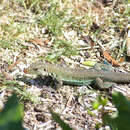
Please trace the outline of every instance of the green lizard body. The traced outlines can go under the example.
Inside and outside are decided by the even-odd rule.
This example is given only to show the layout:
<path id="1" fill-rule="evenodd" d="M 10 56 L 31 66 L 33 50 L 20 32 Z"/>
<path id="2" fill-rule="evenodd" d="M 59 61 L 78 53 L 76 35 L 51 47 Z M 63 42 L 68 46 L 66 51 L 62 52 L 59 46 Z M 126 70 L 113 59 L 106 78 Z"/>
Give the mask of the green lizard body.
<path id="1" fill-rule="evenodd" d="M 122 83 L 130 83 L 130 73 L 113 72 L 98 70 L 92 69 L 88 69 L 82 68 L 72 69 L 68 67 L 63 67 L 58 64 L 53 64 L 47 63 L 49 62 L 44 63 L 40 61 L 31 65 L 30 67 L 26 69 L 26 73 L 37 74 L 42 75 L 45 71 L 49 73 L 47 74 L 53 75 L 58 80 L 64 81 L 63 82 L 63 83 L 71 85 L 76 85 L 80 86 L 84 85 L 88 85 L 92 84 L 95 80 L 100 78 L 101 80 L 102 78 L 103 82 L 107 82 Z"/>

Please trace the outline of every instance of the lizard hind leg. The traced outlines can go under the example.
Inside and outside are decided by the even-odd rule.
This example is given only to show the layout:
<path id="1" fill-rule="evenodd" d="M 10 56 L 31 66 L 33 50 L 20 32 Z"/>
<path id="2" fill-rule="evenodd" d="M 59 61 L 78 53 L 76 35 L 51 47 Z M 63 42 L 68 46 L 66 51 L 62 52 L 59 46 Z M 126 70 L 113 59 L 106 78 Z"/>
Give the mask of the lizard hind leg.
<path id="1" fill-rule="evenodd" d="M 104 82 L 101 78 L 96 78 L 95 82 L 96 86 L 98 86 L 99 89 L 107 89 L 113 86 L 114 85 L 116 84 L 114 83 L 106 81 L 108 82 Z"/>

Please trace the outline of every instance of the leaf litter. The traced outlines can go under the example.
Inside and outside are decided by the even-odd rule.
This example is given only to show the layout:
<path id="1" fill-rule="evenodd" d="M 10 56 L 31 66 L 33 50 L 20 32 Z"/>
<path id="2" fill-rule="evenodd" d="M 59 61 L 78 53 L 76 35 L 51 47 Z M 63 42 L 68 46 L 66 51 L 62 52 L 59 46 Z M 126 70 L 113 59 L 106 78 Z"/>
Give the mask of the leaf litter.
<path id="1" fill-rule="evenodd" d="M 72 1 L 43 1 L 41 0 L 37 2 L 31 1 L 19 1 L 10 1 L 2 1 L 0 4 L 1 15 L 0 19 L 0 60 L 2 69 L 6 78 L 12 77 L 13 76 L 16 81 L 18 75 L 20 79 L 24 80 L 24 75 L 23 70 L 32 63 L 40 59 L 52 61 L 56 63 L 59 62 L 69 65 L 71 67 L 76 67 L 87 60 L 93 60 L 96 62 L 103 62 L 105 57 L 106 60 L 116 66 L 121 66 L 117 69 L 120 71 L 124 70 L 129 71 L 129 66 L 123 59 L 123 63 L 120 63 L 121 58 L 126 56 L 126 47 L 125 49 L 127 31 L 126 26 L 128 24 L 127 5 L 124 1 L 106 1 L 105 4 L 103 0 L 87 1 L 83 0 L 77 1 L 78 0 Z M 49 90 L 47 85 L 39 85 L 39 81 L 42 82 L 42 79 L 38 81 L 30 78 L 26 81 L 32 83 L 24 85 L 17 88 L 17 92 L 21 97 L 24 103 L 25 107 L 24 125 L 28 128 L 33 129 L 60 129 L 60 126 L 52 120 L 51 115 L 48 108 L 52 107 L 53 111 L 59 113 L 62 119 L 74 129 L 94 129 L 98 128 L 103 129 L 107 129 L 107 126 L 103 126 L 101 118 L 102 114 L 102 106 L 95 111 L 92 104 L 97 101 L 97 96 L 101 95 L 105 98 L 106 97 L 105 92 L 100 92 L 99 90 L 95 90 L 87 86 L 78 87 L 66 86 L 64 85 L 57 90 L 53 91 Z M 120 91 L 125 95 L 129 97 L 130 89 L 128 85 L 119 85 L 110 92 L 116 91 Z M 6 96 L 11 90 L 1 84 L 1 101 L 5 102 Z M 107 113 L 116 111 L 109 100 L 106 106 Z M 14 91 L 16 91 L 16 86 L 14 86 Z M 123 90 L 118 89 L 118 87 L 123 88 Z M 86 53 L 88 58 L 86 60 Z"/>

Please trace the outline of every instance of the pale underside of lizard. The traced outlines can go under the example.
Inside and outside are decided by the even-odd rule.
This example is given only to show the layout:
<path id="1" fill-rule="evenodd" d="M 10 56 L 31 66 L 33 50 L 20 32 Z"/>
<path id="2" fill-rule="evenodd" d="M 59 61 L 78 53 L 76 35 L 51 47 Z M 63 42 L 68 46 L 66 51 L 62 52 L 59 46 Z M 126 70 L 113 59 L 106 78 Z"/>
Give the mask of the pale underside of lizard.
<path id="1" fill-rule="evenodd" d="M 85 85 L 89 85 L 96 81 L 97 84 L 102 88 L 107 87 L 107 88 L 111 86 L 110 82 L 117 83 L 130 83 L 130 73 L 112 72 L 99 70 L 93 69 L 78 68 L 74 69 L 68 67 L 64 67 L 58 64 L 53 64 L 46 62 L 39 61 L 35 63 L 34 63 L 28 68 L 25 70 L 26 72 L 27 73 L 39 75 L 43 75 L 43 74 L 45 71 L 50 75 L 56 78 L 57 80 L 62 81 L 63 81 L 63 83 L 71 85 L 76 85 L 80 86 Z M 106 82 L 107 84 L 109 86 L 106 86 Z"/>

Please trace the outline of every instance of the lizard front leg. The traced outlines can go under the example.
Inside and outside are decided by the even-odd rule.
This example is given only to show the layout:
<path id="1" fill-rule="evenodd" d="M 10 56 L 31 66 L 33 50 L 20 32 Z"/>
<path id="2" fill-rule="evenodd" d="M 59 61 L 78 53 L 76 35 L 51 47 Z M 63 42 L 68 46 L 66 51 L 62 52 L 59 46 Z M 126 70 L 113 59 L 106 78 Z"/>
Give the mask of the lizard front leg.
<path id="1" fill-rule="evenodd" d="M 108 82 L 107 80 L 107 82 L 102 80 L 101 78 L 96 78 L 95 83 L 100 89 L 106 89 L 112 87 L 114 85 L 116 84 L 112 82 Z"/>

